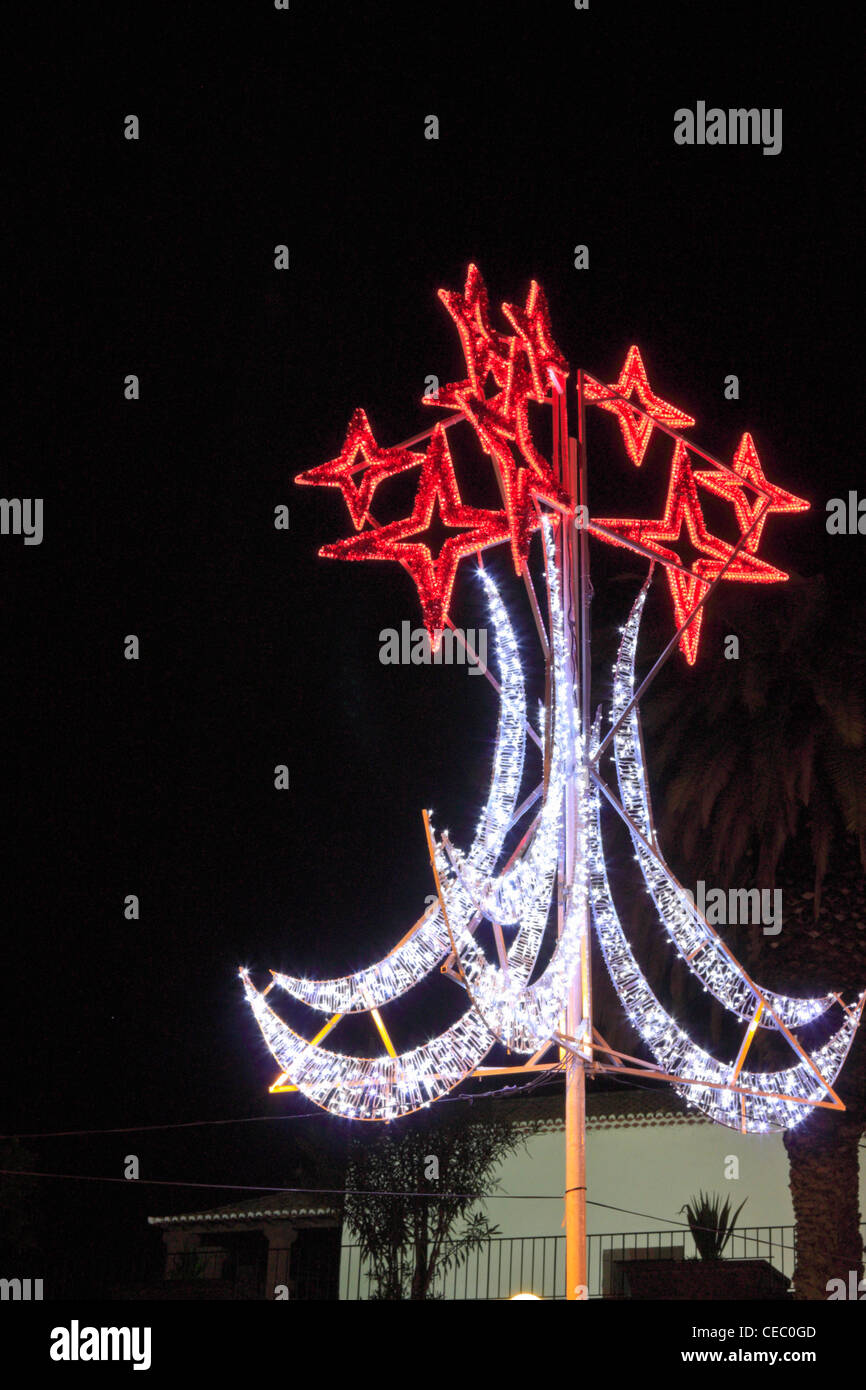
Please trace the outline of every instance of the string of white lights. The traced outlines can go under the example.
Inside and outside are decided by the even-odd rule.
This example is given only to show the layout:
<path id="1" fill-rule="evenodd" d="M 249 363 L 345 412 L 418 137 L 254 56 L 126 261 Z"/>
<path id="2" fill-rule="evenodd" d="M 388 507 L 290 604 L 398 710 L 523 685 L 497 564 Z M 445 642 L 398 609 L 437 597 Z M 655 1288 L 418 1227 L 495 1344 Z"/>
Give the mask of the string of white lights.
<path id="1" fill-rule="evenodd" d="M 494 652 L 501 689 L 500 707 L 490 789 L 466 860 L 480 872 L 488 874 L 497 861 L 513 817 L 524 767 L 526 715 L 525 684 L 517 639 L 501 596 L 488 568 L 477 570 L 486 593 L 494 637 Z M 346 976 L 315 981 L 275 971 L 275 983 L 298 1000 L 325 1014 L 369 1011 L 401 996 L 426 976 L 450 950 L 450 936 L 438 901 L 429 908 L 417 929 L 385 958 Z M 446 891 L 446 907 L 453 932 L 465 942 L 465 950 L 472 952 L 471 926 L 475 912 L 467 896 L 449 885 Z"/>
<path id="2" fill-rule="evenodd" d="M 729 956 L 695 904 L 685 894 L 671 874 L 657 847 L 654 856 L 629 826 L 636 857 L 666 933 L 684 962 L 710 993 L 739 1018 L 750 1020 L 755 1015 L 757 996 L 750 980 Z M 636 705 L 622 722 L 614 736 L 614 755 L 622 806 L 647 841 L 654 843 L 651 804 Z M 618 720 L 633 696 L 637 642 L 648 585 L 644 586 L 637 598 L 624 629 L 614 673 L 612 723 Z M 760 988 L 764 1000 L 788 1028 L 802 1027 L 826 1011 L 834 1003 L 834 994 L 800 1000 Z M 758 1026 L 776 1028 L 772 1014 L 763 1011 Z"/>
<path id="3" fill-rule="evenodd" d="M 486 1055 L 495 1039 L 475 1010 L 470 1008 L 454 1025 L 433 1040 L 397 1057 L 360 1058 L 327 1050 L 308 1042 L 282 1021 L 270 1008 L 245 971 L 241 972 L 245 993 L 265 1041 L 285 1074 L 309 1100 L 338 1117 L 365 1120 L 391 1120 L 426 1106 L 455 1088 Z"/>
<path id="4" fill-rule="evenodd" d="M 286 1076 L 309 1099 L 334 1114 L 357 1119 L 391 1119 L 418 1109 L 452 1090 L 483 1058 L 497 1038 L 472 1006 L 449 1030 L 415 1049 L 393 1057 L 361 1058 L 331 1051 L 298 1035 L 272 1010 L 245 970 L 241 972 L 245 993 L 266 1043 Z M 473 978 L 482 971 L 487 959 L 467 927 L 475 917 L 475 908 L 462 883 L 455 877 L 447 884 L 440 881 L 448 917 L 462 963 Z M 553 882 L 545 902 L 541 892 L 532 907 L 536 916 L 544 918 L 540 925 L 534 920 L 522 924 L 508 952 L 508 979 L 525 983 L 533 967 L 547 915 Z M 492 580 L 488 592 L 498 630 L 512 631 Z M 484 817 L 478 833 L 489 842 L 500 837 L 502 823 L 496 815 Z M 522 773 L 522 748 L 520 768 L 511 765 L 508 795 L 514 805 Z M 524 730 L 525 700 L 521 675 L 520 728 Z M 517 662 L 516 641 L 509 655 Z M 445 927 L 448 948 L 452 944 Z M 509 810 L 505 830 L 512 818 Z"/>
<path id="5" fill-rule="evenodd" d="M 574 880 L 563 903 L 563 927 L 546 970 L 530 987 L 512 968 L 505 970 L 477 954 L 470 960 L 459 958 L 472 999 L 498 1039 L 519 1055 L 533 1053 L 552 1039 L 564 1011 L 571 981 L 579 964 L 586 913 L 587 884 L 582 836 L 588 810 L 586 775 L 578 713 L 566 666 L 566 629 L 561 603 L 552 527 L 547 517 L 543 521 L 551 613 L 553 662 L 554 730 L 548 793 L 533 843 L 513 868 L 495 880 L 482 882 L 455 856 L 454 874 L 473 889 L 472 900 L 476 908 L 492 921 L 519 922 L 518 937 L 530 926 L 540 926 L 539 944 L 548 915 L 540 924 L 533 914 L 538 902 L 536 887 L 540 876 L 550 888 L 544 901 L 549 903 L 559 862 L 564 809 L 565 779 L 570 771 L 577 793 L 578 848 Z M 536 851 L 528 872 L 520 873 Z M 447 867 L 442 859 L 440 873 Z"/>
<path id="6" fill-rule="evenodd" d="M 758 1132 L 791 1129 L 810 1114 L 809 1101 L 826 1101 L 827 1089 L 805 1063 L 775 1072 L 736 1072 L 736 1062 L 720 1063 L 697 1045 L 662 1007 L 642 974 L 625 936 L 611 894 L 603 851 L 599 792 L 594 788 L 590 795 L 591 811 L 587 841 L 590 898 L 598 939 L 615 988 L 632 1023 L 662 1070 L 697 1083 L 675 1087 L 684 1098 L 717 1122 L 736 1129 Z M 841 1069 L 860 1020 L 866 993 L 846 1013 L 840 1028 L 810 1057 L 825 1081 L 831 1086 Z M 744 1095 L 724 1087 L 736 1086 L 766 1095 Z M 597 746 L 598 720 L 594 728 L 593 747 Z"/>

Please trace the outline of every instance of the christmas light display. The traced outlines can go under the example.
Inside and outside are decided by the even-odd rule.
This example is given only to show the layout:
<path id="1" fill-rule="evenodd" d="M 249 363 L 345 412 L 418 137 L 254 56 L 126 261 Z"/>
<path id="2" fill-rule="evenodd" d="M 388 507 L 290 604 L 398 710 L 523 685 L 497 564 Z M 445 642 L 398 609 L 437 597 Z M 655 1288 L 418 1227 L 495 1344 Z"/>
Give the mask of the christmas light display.
<path id="1" fill-rule="evenodd" d="M 589 376 L 586 380 L 586 398 L 617 416 L 627 452 L 637 467 L 641 466 L 656 421 L 675 430 L 680 430 L 695 424 L 695 420 L 677 408 L 662 400 L 651 390 L 638 346 L 631 346 L 629 350 L 618 382 L 606 387 Z M 631 408 L 627 402 L 634 392 L 643 407 L 643 412 Z"/>
<path id="2" fill-rule="evenodd" d="M 426 627 L 435 644 L 450 616 L 462 560 L 476 555 L 494 636 L 490 678 L 500 697 L 490 786 L 470 846 L 463 852 L 423 816 L 436 899 L 388 956 L 347 976 L 311 980 L 280 971 L 259 991 L 248 970 L 241 971 L 245 995 L 265 1042 L 281 1068 L 272 1090 L 296 1090 L 338 1117 L 385 1122 L 433 1103 L 471 1077 L 564 1070 L 566 1075 L 566 1218 L 569 1298 L 585 1277 L 581 1207 L 585 1200 L 583 1093 L 586 1077 L 611 1072 L 667 1082 L 714 1121 L 754 1134 L 791 1128 L 817 1107 L 844 1109 L 833 1087 L 861 1019 L 866 993 L 848 1005 L 835 992 L 801 1000 L 766 989 L 751 979 L 669 870 L 656 835 L 640 728 L 639 701 L 677 644 L 690 665 L 697 659 L 704 608 L 721 580 L 768 584 L 788 578 L 757 555 L 767 514 L 803 511 L 809 504 L 766 479 L 750 435 L 744 435 L 729 468 L 677 434 L 695 421 L 651 391 L 639 351 L 632 346 L 617 383 L 607 386 L 581 370 L 576 374 L 577 440 L 568 435 L 569 365 L 553 339 L 546 299 L 533 281 L 523 307 L 502 304 L 507 329 L 493 326 L 487 289 L 477 268 L 470 265 L 463 292 L 439 291 L 461 341 L 467 374 L 424 402 L 453 412 L 426 432 L 424 453 L 378 445 L 363 411 L 355 411 L 340 456 L 299 476 L 299 482 L 340 488 L 357 534 L 322 546 L 326 558 L 397 561 L 415 581 Z M 745 1032 L 735 1058 L 721 1061 L 697 1044 L 657 998 L 636 960 L 618 913 L 604 854 L 603 804 L 626 824 L 640 872 L 672 950 Z M 665 509 L 658 519 L 594 517 L 575 525 L 588 494 L 588 412 L 614 413 L 631 464 L 643 466 L 652 432 L 660 427 L 672 440 Z M 650 572 L 625 624 L 611 683 L 609 730 L 602 739 L 600 714 L 590 728 L 590 539 L 630 549 L 650 562 Z M 463 990 L 463 1013 L 447 1029 L 398 1053 L 381 1011 L 420 986 L 436 967 Z M 528 723 L 525 663 L 497 581 L 480 554 L 505 543 L 525 588 L 545 667 L 545 695 L 536 730 Z M 593 1026 L 589 960 L 592 926 L 617 994 L 651 1061 L 616 1051 Z M 488 457 L 502 497 L 502 509 L 470 507 L 462 498 L 445 430 L 470 430 Z M 636 654 L 647 589 L 657 566 L 663 567 L 674 606 L 675 633 L 636 691 Z M 368 1014 L 385 1053 L 359 1058 L 333 1049 L 329 1035 L 348 1014 Z M 374 494 L 385 479 L 418 468 L 410 515 L 382 522 L 373 515 Z M 328 1019 L 309 1040 L 279 1017 L 268 997 L 274 988 Z M 699 488 L 729 504 L 741 535 L 734 545 L 710 533 L 701 510 Z M 747 1068 L 748 1053 L 759 1037 L 790 1054 L 779 1070 Z M 550 456 L 533 431 L 530 405 L 551 410 Z M 532 565 L 537 532 L 546 593 L 546 614 L 537 599 Z M 541 752 L 537 775 L 530 778 L 530 736 Z M 435 513 L 449 534 L 434 555 Z M 807 1048 L 796 1034 L 806 1027 L 824 1040 Z M 612 760 L 619 795 L 605 782 L 605 758 Z M 496 1048 L 508 1050 L 497 1066 L 489 1061 Z M 686 564 L 685 537 L 698 557 Z M 712 466 L 694 471 L 693 456 Z"/>
<path id="3" fill-rule="evenodd" d="M 352 417 L 342 451 L 336 459 L 298 475 L 296 482 L 300 484 L 340 487 L 356 529 L 360 530 L 369 517 L 369 510 L 375 489 L 384 479 L 423 463 L 425 457 L 404 448 L 392 449 L 380 448 L 374 438 L 365 412 L 358 408 Z M 364 468 L 363 477 L 358 484 L 353 475 Z"/>
<path id="4" fill-rule="evenodd" d="M 696 481 L 720 497 L 732 503 L 742 533 L 745 537 L 745 548 L 753 552 L 758 548 L 767 514 L 797 512 L 810 509 L 808 501 L 767 482 L 751 434 L 745 432 L 735 454 L 732 466 L 739 478 L 732 478 L 730 474 L 716 470 L 699 470 L 694 473 Z M 750 499 L 746 494 L 746 488 L 740 479 L 751 485 L 761 487 L 768 496 L 768 504 L 760 496 Z"/>
<path id="5" fill-rule="evenodd" d="M 649 849 L 655 835 L 637 709 L 633 706 L 614 734 L 614 755 L 622 806 L 630 819 L 629 830 L 644 880 L 658 910 L 662 926 L 684 962 L 706 988 L 733 1013 L 748 1021 L 754 1017 L 757 1003 L 762 999 L 770 1012 L 762 1011 L 758 1026 L 772 1029 L 774 1015 L 791 1028 L 802 1027 L 830 1008 L 836 996 L 829 994 L 813 1000 L 792 999 L 764 989 L 757 990 L 675 879 L 658 850 Z M 627 709 L 633 693 L 636 651 L 642 613 L 648 588 L 647 581 L 636 600 L 624 630 L 614 674 L 612 720 L 615 725 Z"/>
<path id="6" fill-rule="evenodd" d="M 772 583 L 787 579 L 787 575 L 758 558 L 754 552 L 743 549 L 736 555 L 734 547 L 709 533 L 704 522 L 686 446 L 678 440 L 674 449 L 664 516 L 656 521 L 598 518 L 590 523 L 589 530 L 613 545 L 634 541 L 667 563 L 666 574 L 673 602 L 677 630 L 695 609 L 694 616 L 680 639 L 680 647 L 690 665 L 696 660 L 704 608 L 695 606 L 708 590 L 711 581 L 717 578 L 758 583 Z M 688 571 L 676 553 L 660 543 L 679 541 L 684 523 L 693 547 L 701 553 L 692 571 Z"/>

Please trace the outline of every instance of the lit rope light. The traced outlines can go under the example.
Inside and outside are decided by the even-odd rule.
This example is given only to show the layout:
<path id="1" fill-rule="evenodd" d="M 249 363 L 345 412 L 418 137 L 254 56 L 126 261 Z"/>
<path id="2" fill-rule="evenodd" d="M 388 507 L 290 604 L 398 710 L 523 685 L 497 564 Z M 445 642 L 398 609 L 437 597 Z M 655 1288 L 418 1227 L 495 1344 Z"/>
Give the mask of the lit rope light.
<path id="1" fill-rule="evenodd" d="M 656 847 L 657 859 L 628 827 L 638 862 L 665 931 L 681 957 L 708 991 L 739 1018 L 751 1020 L 759 997 L 740 967 L 732 961 L 698 909 L 687 898 L 671 874 Z M 647 774 L 644 764 L 636 705 L 614 734 L 615 761 L 622 805 L 645 839 L 653 843 L 652 816 Z M 612 723 L 616 723 L 632 698 L 638 636 L 647 590 L 645 585 L 637 598 L 625 626 L 614 672 Z M 765 1002 L 788 1028 L 802 1027 L 824 1013 L 834 1003 L 834 994 L 802 1001 L 759 988 Z M 759 1026 L 772 1029 L 776 1027 L 773 1017 L 764 1011 Z"/>
<path id="2" fill-rule="evenodd" d="M 578 728 L 578 714 L 566 667 L 565 624 L 561 604 L 551 522 L 546 516 L 542 524 L 546 550 L 554 663 L 554 745 L 548 797 L 533 844 L 543 846 L 530 878 L 519 879 L 516 866 L 494 884 L 485 884 L 473 904 L 493 920 L 500 920 L 499 911 L 508 902 L 506 920 L 519 920 L 522 933 L 536 901 L 534 894 L 540 871 L 549 879 L 551 889 L 558 865 L 562 828 L 563 794 L 567 771 L 575 778 L 578 801 L 578 848 L 575 878 L 566 897 L 563 928 L 547 968 L 531 987 L 511 969 L 505 971 L 477 955 L 469 962 L 460 957 L 469 992 L 481 1014 L 501 1042 L 517 1053 L 532 1053 L 552 1039 L 565 1008 L 570 983 L 579 964 L 586 909 L 587 884 L 582 830 L 588 815 L 587 785 L 582 741 Z"/>
<path id="3" fill-rule="evenodd" d="M 303 1039 L 272 1011 L 245 971 L 241 973 L 245 995 L 271 1053 L 299 1091 L 317 1105 L 335 1115 L 356 1120 L 391 1120 L 425 1107 L 457 1086 L 484 1057 L 496 1039 L 475 1011 L 469 1009 L 454 1025 L 436 1038 L 404 1054 L 374 1058 L 360 1058 L 326 1050 Z"/>
<path id="4" fill-rule="evenodd" d="M 683 1097 L 718 1123 L 751 1133 L 794 1128 L 808 1116 L 811 1102 L 827 1099 L 825 1086 L 804 1062 L 784 1070 L 764 1073 L 740 1071 L 735 1080 L 735 1064 L 722 1064 L 699 1047 L 664 1010 L 640 970 L 626 938 L 612 899 L 602 847 L 599 792 L 595 789 L 590 793 L 591 811 L 587 840 L 590 897 L 596 930 L 611 979 L 631 1021 L 662 1070 L 698 1084 L 674 1085 Z M 854 1006 L 846 1010 L 843 1024 L 811 1058 L 827 1085 L 831 1085 L 841 1070 L 860 1020 L 866 994 L 862 994 Z M 770 1094 L 763 1095 L 744 1094 L 723 1088 L 727 1085 Z"/>

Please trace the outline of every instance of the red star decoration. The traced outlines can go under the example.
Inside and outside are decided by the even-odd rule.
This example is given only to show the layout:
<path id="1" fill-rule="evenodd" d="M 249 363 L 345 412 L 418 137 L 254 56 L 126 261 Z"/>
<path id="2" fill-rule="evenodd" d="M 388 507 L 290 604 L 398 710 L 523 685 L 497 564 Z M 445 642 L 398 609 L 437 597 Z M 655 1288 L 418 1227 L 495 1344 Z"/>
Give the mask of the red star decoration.
<path id="1" fill-rule="evenodd" d="M 587 378 L 585 382 L 586 399 L 617 415 L 627 451 L 636 466 L 641 466 L 652 432 L 653 422 L 629 407 L 624 401 L 609 399 L 607 392 L 612 391 L 627 399 L 635 392 L 645 412 L 663 425 L 676 430 L 694 425 L 694 419 L 659 397 L 651 391 L 638 347 L 633 345 L 629 350 L 617 383 L 604 387 Z"/>
<path id="2" fill-rule="evenodd" d="M 438 294 L 457 327 L 469 376 L 463 383 L 452 383 L 441 389 L 437 397 L 424 397 L 429 403 L 445 406 L 455 406 L 455 391 L 466 388 L 482 399 L 486 381 L 495 361 L 500 374 L 509 355 L 509 339 L 493 330 L 490 323 L 489 298 L 483 278 L 475 265 L 469 264 L 463 295 L 440 288 Z"/>
<path id="3" fill-rule="evenodd" d="M 535 498 L 553 505 L 569 506 L 568 494 L 557 482 L 549 466 L 535 448 L 528 423 L 527 384 L 525 380 L 514 392 L 510 410 L 505 405 L 507 391 L 488 400 L 474 398 L 469 392 L 458 389 L 454 395 L 473 427 L 483 447 L 495 461 L 501 478 L 515 570 L 519 574 L 528 554 L 530 536 L 538 524 Z M 516 445 L 520 458 L 515 456 L 511 445 Z M 518 367 L 514 376 L 522 376 Z"/>
<path id="4" fill-rule="evenodd" d="M 553 339 L 546 297 L 537 282 L 532 280 L 524 309 L 505 303 L 502 311 L 516 332 L 511 335 L 500 334 L 490 324 L 489 296 L 477 266 L 469 265 L 464 294 L 440 289 L 438 293 L 457 326 L 469 375 L 464 381 L 449 384 L 440 389 L 437 396 L 424 398 L 425 403 L 453 407 L 458 405 L 457 392 L 468 393 L 481 401 L 490 373 L 500 389 L 505 388 L 505 405 L 510 410 L 514 388 L 514 373 L 518 362 L 528 366 L 532 399 L 543 402 L 552 379 L 560 390 L 569 370 L 568 363 Z"/>
<path id="5" fill-rule="evenodd" d="M 340 487 L 356 530 L 360 530 L 369 518 L 369 510 L 374 491 L 382 480 L 424 462 L 424 455 L 404 449 L 382 449 L 376 442 L 364 410 L 358 408 L 352 416 L 341 453 L 334 459 L 298 475 L 294 481 L 300 484 Z M 359 484 L 354 476 L 362 467 L 365 471 Z"/>
<path id="6" fill-rule="evenodd" d="M 411 515 L 360 535 L 322 547 L 318 553 L 323 557 L 350 560 L 397 560 L 408 570 L 417 585 L 425 625 L 436 649 L 448 615 L 454 582 L 460 561 L 470 555 L 509 538 L 508 520 L 504 511 L 489 511 L 468 506 L 461 500 L 444 430 L 437 424 L 428 446 Z M 428 532 L 437 504 L 442 523 L 461 534 L 446 538 L 435 561 L 428 543 L 410 539 Z"/>
<path id="7" fill-rule="evenodd" d="M 613 544 L 637 542 L 653 552 L 665 565 L 667 579 L 673 601 L 676 625 L 680 627 L 708 584 L 720 574 L 735 547 L 708 533 L 700 507 L 695 482 L 685 445 L 679 440 L 675 446 L 664 517 L 653 521 L 598 518 L 588 529 Z M 761 583 L 779 582 L 788 578 L 787 574 L 771 566 L 752 553 L 740 550 L 722 576 L 726 580 Z M 684 564 L 682 557 L 661 543 L 678 542 L 684 521 L 693 547 L 703 553 L 689 573 L 671 567 L 670 562 Z M 703 611 L 701 607 L 680 639 L 680 646 L 689 664 L 693 664 L 697 655 Z M 595 527 L 603 527 L 623 537 L 621 542 L 599 533 Z"/>
<path id="8" fill-rule="evenodd" d="M 463 295 L 443 290 L 438 291 L 458 328 L 469 375 L 464 381 L 447 384 L 435 397 L 425 397 L 425 404 L 459 409 L 473 427 L 485 451 L 494 459 L 501 476 L 515 569 L 519 572 L 528 554 L 530 532 L 537 526 L 536 498 L 558 506 L 569 506 L 568 493 L 558 485 L 549 465 L 535 447 L 529 423 L 528 400 L 545 401 L 551 379 L 560 390 L 569 366 L 553 339 L 545 296 L 540 286 L 532 280 L 524 309 L 503 303 L 503 313 L 515 331 L 510 336 L 497 333 L 490 325 L 489 300 L 483 280 L 475 265 L 470 265 Z M 499 389 L 492 397 L 484 396 L 490 374 Z"/>
<path id="9" fill-rule="evenodd" d="M 553 339 L 546 297 L 538 283 L 532 280 L 525 308 L 521 310 L 517 306 L 503 304 L 502 309 L 505 316 L 515 329 L 520 346 L 526 355 L 533 388 L 533 399 L 540 403 L 544 401 L 551 380 L 555 379 L 556 389 L 561 390 L 569 369 L 568 363 Z"/>
<path id="10" fill-rule="evenodd" d="M 788 513 L 809 510 L 810 503 L 781 488 L 769 483 L 765 477 L 751 434 L 744 433 L 732 462 L 732 469 L 748 483 L 757 484 L 769 494 L 769 506 L 752 533 L 745 541 L 745 548 L 753 554 L 757 550 L 767 515 L 771 513 Z M 765 499 L 759 494 L 752 499 L 746 495 L 743 485 L 723 471 L 703 470 L 694 473 L 696 481 L 733 504 L 742 535 L 747 532 L 765 505 Z"/>

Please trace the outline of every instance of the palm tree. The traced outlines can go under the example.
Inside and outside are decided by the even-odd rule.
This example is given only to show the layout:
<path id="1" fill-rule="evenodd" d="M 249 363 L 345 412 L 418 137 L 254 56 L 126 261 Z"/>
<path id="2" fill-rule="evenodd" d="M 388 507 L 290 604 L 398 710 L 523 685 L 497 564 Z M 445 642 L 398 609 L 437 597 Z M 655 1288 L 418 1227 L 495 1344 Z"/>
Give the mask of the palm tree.
<path id="1" fill-rule="evenodd" d="M 828 986 L 853 996 L 866 985 L 866 663 L 862 644 L 865 610 L 843 613 L 823 577 L 793 580 L 765 601 L 762 593 L 724 585 L 709 603 L 698 667 L 687 672 L 676 657 L 662 672 L 641 705 L 661 840 L 672 868 L 687 882 L 702 877 L 715 886 L 782 887 L 784 908 L 782 935 L 766 937 L 759 926 L 727 932 L 732 948 L 771 987 L 805 994 Z M 866 1043 L 857 1038 L 837 1088 L 848 1108 L 844 1115 L 819 1109 L 785 1137 L 797 1231 L 796 1298 L 826 1298 L 827 1280 L 863 1270 L 858 1204 L 858 1147 L 866 1125 Z M 739 639 L 738 658 L 726 660 L 722 654 L 729 634 Z"/>

